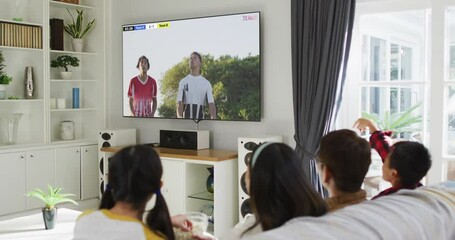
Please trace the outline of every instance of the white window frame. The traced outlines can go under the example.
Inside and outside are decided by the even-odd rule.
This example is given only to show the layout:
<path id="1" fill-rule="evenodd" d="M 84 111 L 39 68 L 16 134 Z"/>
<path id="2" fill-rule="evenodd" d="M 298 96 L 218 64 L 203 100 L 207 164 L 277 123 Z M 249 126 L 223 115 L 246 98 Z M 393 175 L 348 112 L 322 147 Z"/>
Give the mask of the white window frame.
<path id="1" fill-rule="evenodd" d="M 356 9 L 356 20 L 365 14 L 426 10 L 429 10 L 427 16 L 430 20 L 426 28 L 425 39 L 427 50 L 426 54 L 421 58 L 424 66 L 422 77 L 424 81 L 392 81 L 385 83 L 388 86 L 399 86 L 403 82 L 407 84 L 411 83 L 424 85 L 423 112 L 423 129 L 427 131 L 424 139 L 424 143 L 429 149 L 432 156 L 432 166 L 427 176 L 427 184 L 434 184 L 447 179 L 447 166 L 450 161 L 455 161 L 454 156 L 447 156 L 445 149 L 447 136 L 444 129 L 447 124 L 445 109 L 446 104 L 446 89 L 450 86 L 455 86 L 455 82 L 450 82 L 446 80 L 449 66 L 448 61 L 448 39 L 447 28 L 445 20 L 446 9 L 455 6 L 455 0 L 439 0 L 435 1 L 427 0 L 388 0 L 390 1 L 358 2 Z M 361 65 L 361 47 L 356 48 L 353 46 L 361 46 L 362 40 L 361 29 L 359 29 L 359 24 L 355 24 L 353 31 L 353 36 L 347 78 L 344 89 L 343 100 L 339 115 L 337 128 L 352 128 L 352 124 L 361 113 L 360 91 L 361 77 L 362 72 Z M 372 84 L 378 84 L 373 81 Z M 387 54 L 391 54 L 389 50 Z"/>

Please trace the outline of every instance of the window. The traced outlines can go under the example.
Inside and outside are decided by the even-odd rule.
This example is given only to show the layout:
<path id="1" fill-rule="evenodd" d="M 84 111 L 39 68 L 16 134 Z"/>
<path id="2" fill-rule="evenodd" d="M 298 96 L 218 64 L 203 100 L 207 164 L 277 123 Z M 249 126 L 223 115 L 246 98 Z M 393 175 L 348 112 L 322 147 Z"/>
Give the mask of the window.
<path id="1" fill-rule="evenodd" d="M 396 117 L 405 114 L 411 119 L 418 119 L 405 126 L 401 126 L 396 137 L 424 143 L 430 150 L 433 162 L 427 178 L 430 184 L 446 180 L 455 180 L 455 0 L 439 1 L 416 0 L 411 2 L 404 0 L 378 0 L 369 2 L 358 1 L 346 82 L 338 121 L 338 128 L 350 128 L 355 119 L 362 115 L 369 115 L 386 125 Z M 373 188 L 373 193 L 384 188 L 380 180 L 382 163 L 374 152 L 373 161 L 365 183 L 365 189 Z"/>

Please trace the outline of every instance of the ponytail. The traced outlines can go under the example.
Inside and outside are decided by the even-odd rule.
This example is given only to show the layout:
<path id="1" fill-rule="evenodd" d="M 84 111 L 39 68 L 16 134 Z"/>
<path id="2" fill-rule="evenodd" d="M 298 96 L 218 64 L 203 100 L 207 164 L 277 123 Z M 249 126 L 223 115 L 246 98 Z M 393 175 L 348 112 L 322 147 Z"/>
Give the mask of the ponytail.
<path id="1" fill-rule="evenodd" d="M 172 224 L 168 208 L 164 198 L 159 191 L 155 192 L 156 199 L 155 206 L 150 210 L 148 215 L 146 219 L 146 223 L 149 228 L 160 232 L 164 234 L 170 240 L 174 240 L 175 236 L 173 230 Z"/>
<path id="2" fill-rule="evenodd" d="M 109 185 L 107 185 L 105 190 L 102 196 L 100 205 L 99 209 L 111 209 L 115 204 L 115 202 L 112 195 L 111 189 Z"/>

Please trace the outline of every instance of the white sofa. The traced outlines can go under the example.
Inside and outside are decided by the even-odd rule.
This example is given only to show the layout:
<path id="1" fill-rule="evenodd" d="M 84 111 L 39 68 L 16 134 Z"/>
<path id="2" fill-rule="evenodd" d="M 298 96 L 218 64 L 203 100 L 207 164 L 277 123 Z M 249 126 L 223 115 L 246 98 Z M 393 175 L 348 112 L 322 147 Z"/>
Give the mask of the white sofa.
<path id="1" fill-rule="evenodd" d="M 321 217 L 303 217 L 292 219 L 281 227 L 252 236 L 244 239 L 259 239 L 263 240 L 272 239 L 323 239 L 372 240 L 376 239 L 393 240 L 455 240 L 455 182 L 451 181 L 428 187 L 424 187 L 414 190 L 402 190 L 395 194 L 379 198 L 373 201 L 368 201 L 339 210 Z"/>

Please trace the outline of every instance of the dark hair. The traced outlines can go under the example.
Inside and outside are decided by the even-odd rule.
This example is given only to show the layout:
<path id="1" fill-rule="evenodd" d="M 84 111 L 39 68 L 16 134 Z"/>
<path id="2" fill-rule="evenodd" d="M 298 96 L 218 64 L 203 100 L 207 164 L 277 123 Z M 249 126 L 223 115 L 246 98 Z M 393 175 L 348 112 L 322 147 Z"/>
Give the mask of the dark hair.
<path id="1" fill-rule="evenodd" d="M 356 132 L 347 129 L 343 129 L 330 132 L 321 139 L 318 157 L 318 161 L 328 167 L 333 177 L 336 188 L 341 191 L 353 193 L 359 191 L 370 166 L 371 162 L 371 148 L 368 141 L 358 136 Z"/>
<path id="2" fill-rule="evenodd" d="M 393 145 L 390 155 L 389 167 L 396 170 L 398 172 L 400 184 L 405 187 L 414 188 L 417 183 L 424 177 L 431 166 L 431 157 L 429 152 L 423 144 L 416 142 L 406 141 L 398 142 Z"/>
<path id="3" fill-rule="evenodd" d="M 149 70 L 150 68 L 150 64 L 148 58 L 146 56 L 142 55 L 143 56 L 139 57 L 136 68 L 139 68 L 140 62 L 142 60 L 146 60 L 147 62 L 147 66 Z"/>
<path id="4" fill-rule="evenodd" d="M 193 54 L 197 55 L 199 59 L 201 64 L 202 64 L 202 58 L 200 54 L 197 52 L 195 51 L 190 54 L 193 55 Z"/>
<path id="5" fill-rule="evenodd" d="M 147 202 L 155 192 L 156 200 L 154 208 L 151 209 L 146 219 L 147 226 L 153 231 L 158 231 L 164 234 L 170 239 L 175 239 L 174 234 L 168 209 L 165 200 L 159 191 L 161 186 L 161 179 L 163 170 L 160 158 L 153 148 L 142 145 L 137 145 L 124 148 L 115 154 L 109 161 L 108 187 L 104 193 L 101 200 L 100 209 L 111 209 L 117 201 L 123 201 L 132 204 L 135 209 L 139 210 L 144 209 Z"/>
<path id="6" fill-rule="evenodd" d="M 250 185 L 249 190 L 251 207 L 256 216 L 256 223 L 244 232 L 248 232 L 260 223 L 264 231 L 276 228 L 280 226 L 290 219 L 301 216 L 319 216 L 324 215 L 327 211 L 327 205 L 320 195 L 312 188 L 303 170 L 302 160 L 297 155 L 293 149 L 282 143 L 267 143 L 267 146 L 258 146 L 253 153 L 253 160 L 249 161 L 250 179 Z"/>

